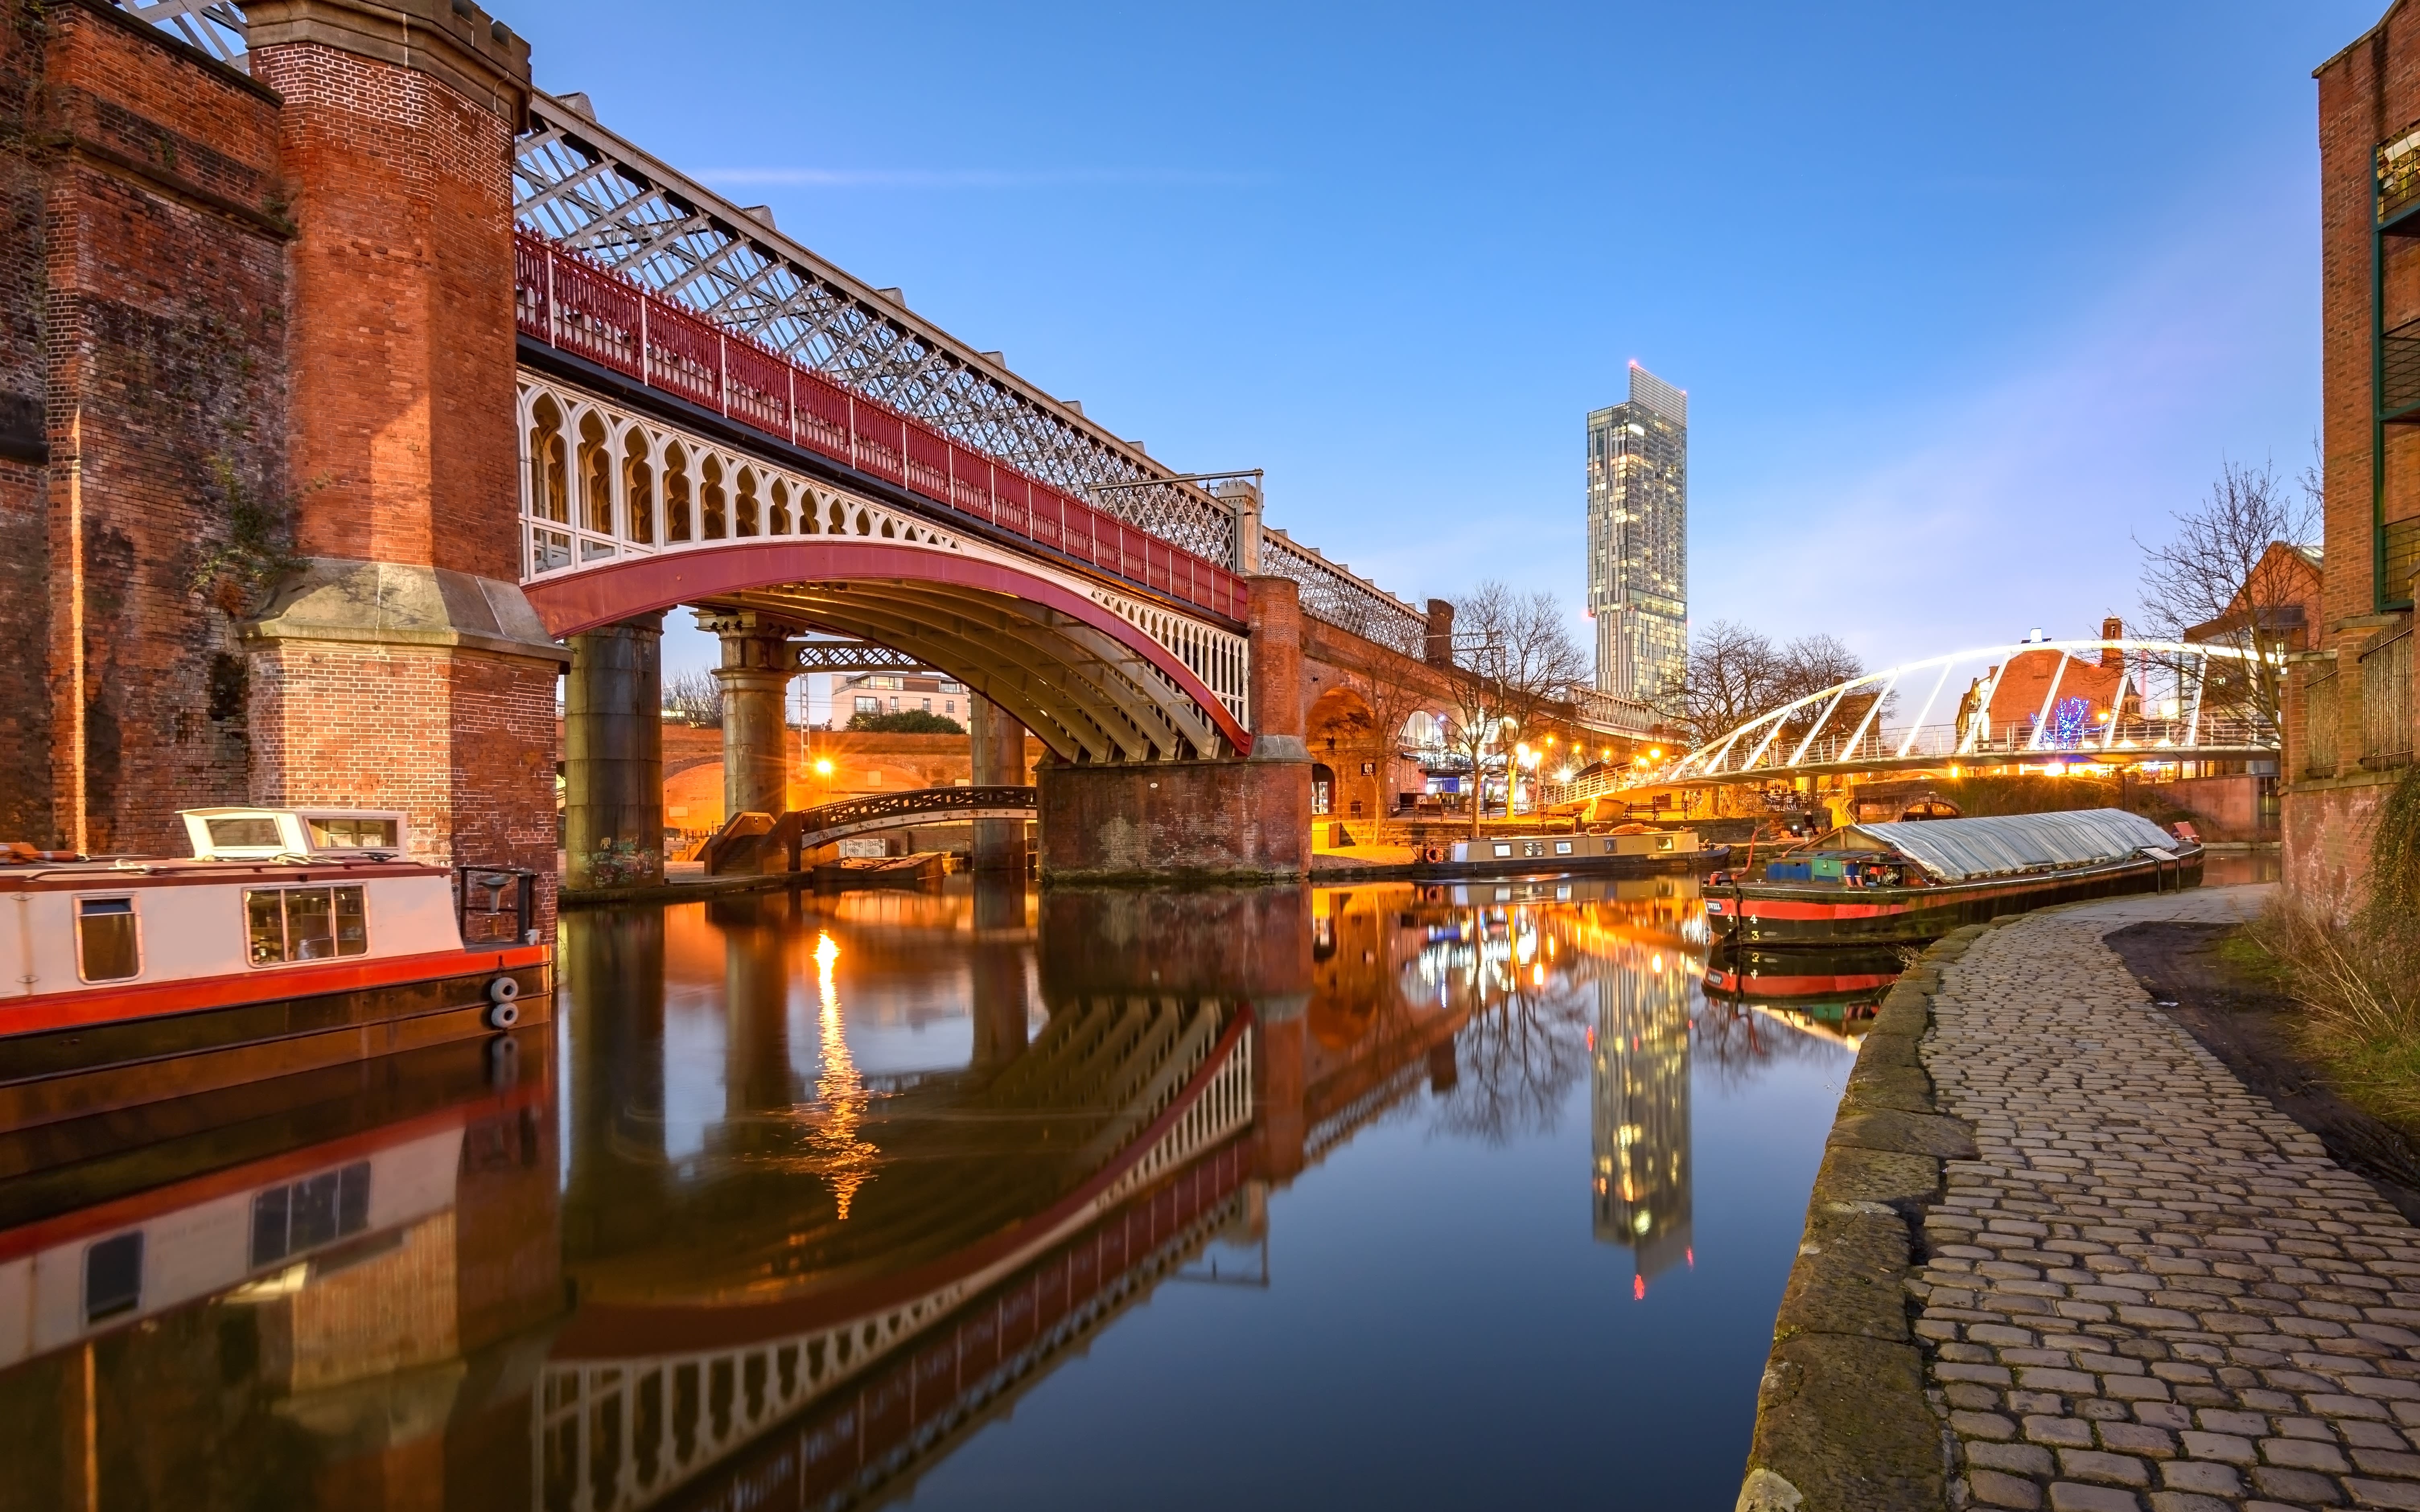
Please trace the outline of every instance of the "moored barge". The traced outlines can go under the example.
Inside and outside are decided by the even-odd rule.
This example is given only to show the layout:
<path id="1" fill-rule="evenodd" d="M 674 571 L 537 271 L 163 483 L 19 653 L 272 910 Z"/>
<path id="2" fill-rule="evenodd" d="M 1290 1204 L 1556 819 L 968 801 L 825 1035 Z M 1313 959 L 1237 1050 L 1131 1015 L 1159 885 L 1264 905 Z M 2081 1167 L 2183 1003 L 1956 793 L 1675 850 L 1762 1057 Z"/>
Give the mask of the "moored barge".
<path id="1" fill-rule="evenodd" d="M 53 859 L 21 847 L 0 853 L 0 869 L 16 918 L 0 928 L 0 965 L 11 989 L 0 1009 L 0 1128 L 25 1128 L 459 1039 L 494 1035 L 550 1012 L 551 953 L 535 930 L 534 876 L 500 868 L 442 868 L 408 861 L 406 818 L 388 811 L 221 809 L 182 813 L 194 854 L 191 859 Z"/>
<path id="2" fill-rule="evenodd" d="M 2125 810 L 2102 809 L 1999 817 L 1858 824 L 1842 826 L 1765 863 L 1755 878 L 1717 874 L 1707 882 L 1705 905 L 1709 926 L 1719 935 L 1746 945 L 1921 943 L 2001 915 L 2086 899 L 2182 888 L 2200 883 L 2204 848 L 2189 832 L 2176 833 Z"/>

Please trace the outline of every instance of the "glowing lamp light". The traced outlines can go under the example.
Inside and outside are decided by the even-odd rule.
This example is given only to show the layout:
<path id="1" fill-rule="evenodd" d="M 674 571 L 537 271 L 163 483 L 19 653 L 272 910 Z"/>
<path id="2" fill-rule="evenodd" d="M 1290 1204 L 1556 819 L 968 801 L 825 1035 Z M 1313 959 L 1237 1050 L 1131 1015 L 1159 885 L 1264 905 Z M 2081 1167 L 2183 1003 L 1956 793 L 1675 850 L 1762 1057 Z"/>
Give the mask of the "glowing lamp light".
<path id="1" fill-rule="evenodd" d="M 1649 753 L 1652 758 L 1659 759 L 1663 757 L 1664 753 L 1661 748 L 1652 748 Z"/>
<path id="2" fill-rule="evenodd" d="M 818 776 L 825 777 L 830 777 L 834 769 L 832 762 L 828 759 L 818 759 L 814 764 L 814 769 Z"/>
<path id="3" fill-rule="evenodd" d="M 1646 1283 L 1643 1274 L 1634 1276 L 1634 1299 L 1642 1301 L 1646 1293 Z"/>

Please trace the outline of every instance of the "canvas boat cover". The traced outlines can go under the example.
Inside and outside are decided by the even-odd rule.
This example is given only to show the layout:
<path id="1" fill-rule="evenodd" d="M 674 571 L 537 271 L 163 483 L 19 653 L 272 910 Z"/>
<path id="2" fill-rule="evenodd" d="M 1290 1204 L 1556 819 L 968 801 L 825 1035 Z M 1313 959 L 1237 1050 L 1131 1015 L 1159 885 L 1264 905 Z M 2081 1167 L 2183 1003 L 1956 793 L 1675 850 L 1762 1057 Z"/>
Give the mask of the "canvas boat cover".
<path id="1" fill-rule="evenodd" d="M 1951 882 L 2007 875 L 2047 868 L 2088 865 L 2127 859 L 2149 848 L 2175 849 L 2180 843 L 2174 835 L 2143 816 L 2114 808 L 2008 816 L 1861 824 L 1843 827 L 1913 859 L 1936 879 Z"/>

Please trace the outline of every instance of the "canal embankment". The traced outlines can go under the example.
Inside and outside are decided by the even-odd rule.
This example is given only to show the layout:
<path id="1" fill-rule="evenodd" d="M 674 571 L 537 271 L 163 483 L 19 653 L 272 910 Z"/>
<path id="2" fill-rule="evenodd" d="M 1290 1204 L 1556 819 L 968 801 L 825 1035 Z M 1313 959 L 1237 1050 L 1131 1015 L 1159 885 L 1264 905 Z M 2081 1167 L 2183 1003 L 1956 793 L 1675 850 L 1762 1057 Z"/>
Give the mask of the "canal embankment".
<path id="1" fill-rule="evenodd" d="M 2264 888 L 2219 888 L 2071 905 L 1963 932 L 1935 945 L 1885 1001 L 1838 1113 L 1776 1327 L 1741 1506 L 1753 1509 L 1978 1506 L 2076 1512 L 2211 1512 L 2274 1506 L 2420 1507 L 2420 1235 L 2370 1183 L 2331 1158 L 2320 1140 L 2247 1088 L 2138 981 L 2105 936 L 2152 919 L 2223 922 L 2257 909 Z"/>

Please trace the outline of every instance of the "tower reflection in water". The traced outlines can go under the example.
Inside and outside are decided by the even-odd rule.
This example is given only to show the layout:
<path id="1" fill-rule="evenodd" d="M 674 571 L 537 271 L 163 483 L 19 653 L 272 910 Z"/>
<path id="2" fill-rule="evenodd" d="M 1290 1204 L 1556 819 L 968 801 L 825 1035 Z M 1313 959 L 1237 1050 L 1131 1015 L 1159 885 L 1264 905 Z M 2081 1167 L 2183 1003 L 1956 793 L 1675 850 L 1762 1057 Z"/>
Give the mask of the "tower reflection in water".
<path id="1" fill-rule="evenodd" d="M 1692 1260 L 1690 1042 L 1693 974 L 1681 958 L 1657 950 L 1636 969 L 1604 974 L 1597 981 L 1592 1071 L 1594 1231 L 1599 1241 L 1630 1248 L 1635 1263 L 1634 1295 L 1644 1296 L 1645 1282 L 1677 1263 Z"/>

